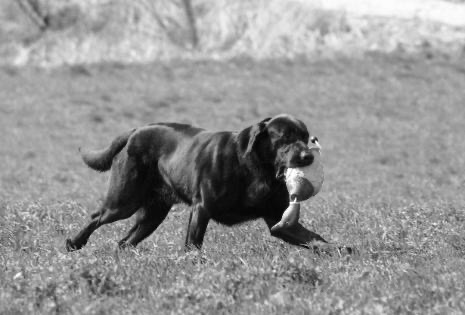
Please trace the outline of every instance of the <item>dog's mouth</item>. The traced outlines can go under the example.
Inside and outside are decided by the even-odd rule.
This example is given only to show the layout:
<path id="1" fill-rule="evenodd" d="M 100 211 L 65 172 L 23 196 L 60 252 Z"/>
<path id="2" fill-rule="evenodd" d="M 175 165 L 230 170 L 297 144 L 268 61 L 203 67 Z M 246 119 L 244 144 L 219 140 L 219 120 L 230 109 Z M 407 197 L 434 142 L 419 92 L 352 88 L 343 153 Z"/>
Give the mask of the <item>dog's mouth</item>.
<path id="1" fill-rule="evenodd" d="M 298 168 L 305 167 L 311 165 L 312 162 L 308 161 L 302 161 L 297 158 L 292 158 L 288 159 L 284 159 L 284 160 L 277 163 L 276 179 L 285 181 L 285 174 L 287 169 L 292 168 Z"/>
<path id="2" fill-rule="evenodd" d="M 276 179 L 281 180 L 285 180 L 285 174 L 287 169 L 294 168 L 303 168 L 309 166 L 313 163 L 313 159 L 310 161 L 302 161 L 295 159 L 290 159 L 289 161 L 285 161 L 278 164 L 276 175 Z M 310 149 L 314 151 L 314 148 Z"/>
<path id="3" fill-rule="evenodd" d="M 315 159 L 315 154 L 321 154 L 321 150 L 322 148 L 316 137 L 312 137 L 307 145 L 299 150 L 298 153 L 296 152 L 291 155 L 290 152 L 290 145 L 279 154 L 281 162 L 277 162 L 279 166 L 277 171 L 276 178 L 280 179 L 284 175 L 287 168 L 301 168 L 306 167 L 312 165 Z"/>

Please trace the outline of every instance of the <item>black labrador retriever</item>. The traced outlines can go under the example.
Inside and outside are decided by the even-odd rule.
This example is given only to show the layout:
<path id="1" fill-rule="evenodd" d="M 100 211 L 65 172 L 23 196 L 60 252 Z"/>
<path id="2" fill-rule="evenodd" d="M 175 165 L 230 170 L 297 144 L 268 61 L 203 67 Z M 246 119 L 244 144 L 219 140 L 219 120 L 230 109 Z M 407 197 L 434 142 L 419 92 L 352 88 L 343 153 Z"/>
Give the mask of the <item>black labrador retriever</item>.
<path id="1" fill-rule="evenodd" d="M 82 153 L 83 159 L 90 168 L 103 172 L 111 169 L 111 177 L 107 195 L 100 209 L 91 215 L 91 220 L 74 238 L 65 240 L 67 251 L 78 250 L 86 244 L 91 234 L 102 225 L 128 218 L 137 212 L 136 223 L 119 243 L 120 247 L 135 246 L 153 232 L 163 221 L 174 204 L 183 202 L 191 207 L 185 242 L 186 249 L 201 247 L 208 223 L 211 219 L 228 226 L 255 219 L 262 218 L 270 228 L 280 220 L 289 203 L 289 196 L 284 180 L 285 168 L 310 165 L 313 161 L 313 156 L 307 145 L 312 139 L 304 123 L 289 115 L 280 115 L 273 118 L 268 118 L 239 132 L 212 132 L 186 124 L 172 123 L 157 123 L 132 130 L 117 137 L 105 150 Z M 332 246 L 319 235 L 297 223 L 287 229 L 271 234 L 289 243 L 315 249 Z"/>

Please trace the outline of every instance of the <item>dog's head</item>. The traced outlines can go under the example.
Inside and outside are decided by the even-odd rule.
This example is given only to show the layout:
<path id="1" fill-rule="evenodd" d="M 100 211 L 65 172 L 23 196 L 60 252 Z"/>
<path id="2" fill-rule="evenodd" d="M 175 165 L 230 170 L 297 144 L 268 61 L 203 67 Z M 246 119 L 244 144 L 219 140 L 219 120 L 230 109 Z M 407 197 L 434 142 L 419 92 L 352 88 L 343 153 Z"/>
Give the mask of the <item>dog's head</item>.
<path id="1" fill-rule="evenodd" d="M 268 165 L 273 167 L 277 178 L 282 180 L 286 168 L 300 167 L 313 164 L 314 158 L 313 152 L 308 148 L 308 141 L 317 142 L 317 137 L 311 137 L 305 124 L 301 121 L 290 115 L 282 115 L 265 119 L 253 126 L 245 129 L 239 136 L 245 159 L 252 160 L 255 165 Z"/>

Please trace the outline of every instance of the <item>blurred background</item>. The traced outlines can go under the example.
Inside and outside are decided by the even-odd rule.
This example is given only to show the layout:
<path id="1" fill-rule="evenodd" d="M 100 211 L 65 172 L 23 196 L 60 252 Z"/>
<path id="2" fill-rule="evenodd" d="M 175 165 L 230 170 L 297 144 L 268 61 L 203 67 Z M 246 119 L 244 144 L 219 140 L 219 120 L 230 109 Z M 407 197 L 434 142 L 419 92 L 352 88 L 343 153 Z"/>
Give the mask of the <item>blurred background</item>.
<path id="1" fill-rule="evenodd" d="M 338 54 L 353 56 L 367 51 L 390 52 L 422 52 L 429 53 L 433 50 L 448 55 L 455 56 L 464 54 L 465 1 L 415 0 L 397 0 L 387 1 L 365 0 L 352 1 L 344 0 L 236 0 L 232 1 L 186 0 L 136 0 L 132 1 L 116 0 L 2 0 L 0 4 L 0 63 L 18 65 L 28 64 L 49 66 L 65 64 L 118 61 L 125 62 L 145 62 L 157 60 L 188 59 L 226 59 L 241 56 L 246 56 L 259 59 L 274 58 L 291 58 L 297 56 L 326 57 Z"/>

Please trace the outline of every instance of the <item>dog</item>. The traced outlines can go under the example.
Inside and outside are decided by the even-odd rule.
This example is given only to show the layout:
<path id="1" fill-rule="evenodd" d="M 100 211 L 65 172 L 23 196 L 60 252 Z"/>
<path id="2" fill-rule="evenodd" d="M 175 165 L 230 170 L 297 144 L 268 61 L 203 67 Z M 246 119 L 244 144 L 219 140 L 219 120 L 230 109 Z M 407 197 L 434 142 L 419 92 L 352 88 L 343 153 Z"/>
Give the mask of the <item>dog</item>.
<path id="1" fill-rule="evenodd" d="M 79 250 L 85 245 L 93 232 L 100 226 L 137 215 L 136 223 L 119 243 L 119 248 L 134 247 L 156 230 L 163 221 L 174 204 L 183 203 L 191 207 L 185 241 L 185 249 L 200 249 L 210 220 L 229 226 L 256 219 L 263 219 L 270 229 L 280 220 L 290 201 L 283 174 L 287 168 L 311 165 L 315 157 L 308 146 L 309 141 L 315 142 L 317 138 L 311 137 L 305 124 L 291 115 L 282 114 L 271 118 L 267 118 L 238 132 L 212 132 L 186 124 L 174 123 L 156 123 L 131 130 L 115 138 L 108 147 L 102 150 L 81 152 L 84 162 L 92 169 L 102 172 L 112 169 L 108 191 L 100 209 L 91 215 L 91 220 L 74 238 L 65 240 L 67 251 Z M 291 244 L 313 249 L 334 246 L 297 222 L 285 229 L 270 234 Z"/>

